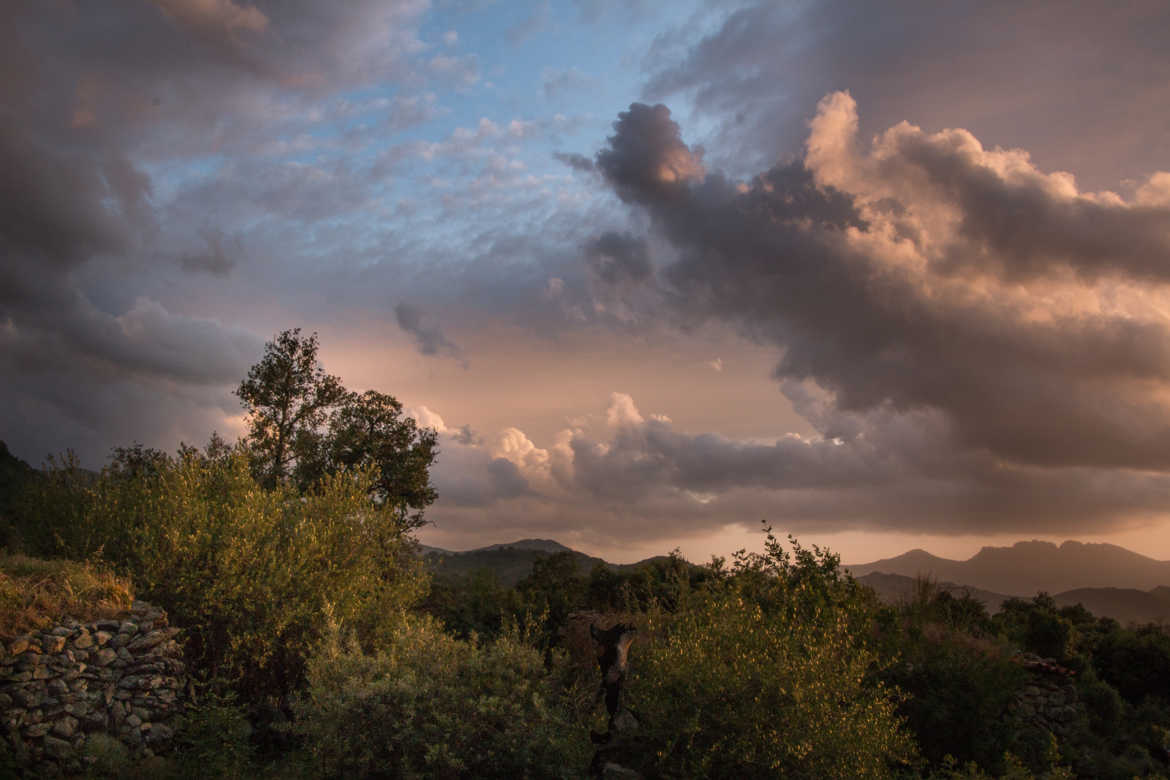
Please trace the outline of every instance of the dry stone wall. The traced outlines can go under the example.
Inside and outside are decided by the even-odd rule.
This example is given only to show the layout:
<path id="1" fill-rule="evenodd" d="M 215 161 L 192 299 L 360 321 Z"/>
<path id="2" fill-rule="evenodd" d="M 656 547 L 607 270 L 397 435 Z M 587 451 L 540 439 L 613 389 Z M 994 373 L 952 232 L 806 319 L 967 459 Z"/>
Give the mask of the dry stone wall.
<path id="1" fill-rule="evenodd" d="M 168 751 L 174 734 L 174 717 L 180 713 L 186 697 L 188 680 L 177 628 L 168 626 L 166 612 L 143 602 L 135 602 L 131 610 L 115 618 L 85 624 L 67 618 L 58 625 L 0 644 L 0 709 L 7 746 L 17 763 L 36 776 L 82 772 L 94 743 L 113 738 L 122 743 L 132 756 L 145 756 Z"/>

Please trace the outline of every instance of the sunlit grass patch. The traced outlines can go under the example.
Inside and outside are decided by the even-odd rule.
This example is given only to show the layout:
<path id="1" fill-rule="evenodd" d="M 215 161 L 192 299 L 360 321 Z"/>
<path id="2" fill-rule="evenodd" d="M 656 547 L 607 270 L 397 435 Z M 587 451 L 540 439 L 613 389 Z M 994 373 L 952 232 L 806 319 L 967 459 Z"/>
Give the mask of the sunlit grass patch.
<path id="1" fill-rule="evenodd" d="M 0 638 L 8 638 L 49 625 L 54 621 L 67 616 L 86 621 L 111 616 L 130 607 L 133 599 L 130 582 L 95 564 L 63 560 L 44 560 L 23 555 L 0 552 Z"/>

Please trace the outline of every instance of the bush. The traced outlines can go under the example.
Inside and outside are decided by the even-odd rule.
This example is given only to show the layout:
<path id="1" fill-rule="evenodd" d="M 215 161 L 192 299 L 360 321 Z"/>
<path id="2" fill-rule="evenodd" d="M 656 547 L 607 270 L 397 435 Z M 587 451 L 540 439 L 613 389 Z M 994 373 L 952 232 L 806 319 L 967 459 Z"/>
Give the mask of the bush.
<path id="1" fill-rule="evenodd" d="M 332 632 L 308 664 L 308 693 L 295 703 L 295 730 L 303 737 L 313 775 L 331 777 L 579 777 L 588 762 L 588 744 L 584 730 L 571 723 L 565 702 L 558 694 L 539 652 L 521 640 L 514 628 L 492 643 L 458 640 L 443 632 L 433 619 L 413 619 L 406 624 L 376 653 L 368 653 Z"/>
<path id="2" fill-rule="evenodd" d="M 177 458 L 140 448 L 122 451 L 94 484 L 82 487 L 60 470 L 50 475 L 34 516 L 43 527 L 39 537 L 54 553 L 84 559 L 99 555 L 133 578 L 140 596 L 167 609 L 173 621 L 188 630 L 188 654 L 205 676 L 229 680 L 253 704 L 284 696 L 303 680 L 305 658 L 322 633 L 325 602 L 369 644 L 392 632 L 404 608 L 418 599 L 427 586 L 408 536 L 393 512 L 370 503 L 372 470 L 344 471 L 325 477 L 313 493 L 303 496 L 287 485 L 264 491 L 254 480 L 245 452 L 182 450 Z"/>
<path id="3" fill-rule="evenodd" d="M 689 777 L 850 777 L 890 775 L 893 767 L 914 759 L 913 743 L 895 713 L 896 694 L 869 674 L 878 657 L 867 648 L 863 630 L 872 606 L 850 577 L 840 576 L 834 555 L 795 546 L 795 564 L 770 537 L 767 556 L 739 558 L 738 572 L 724 585 L 685 597 L 675 613 L 650 612 L 630 660 L 632 673 L 627 702 L 642 721 L 649 775 Z"/>

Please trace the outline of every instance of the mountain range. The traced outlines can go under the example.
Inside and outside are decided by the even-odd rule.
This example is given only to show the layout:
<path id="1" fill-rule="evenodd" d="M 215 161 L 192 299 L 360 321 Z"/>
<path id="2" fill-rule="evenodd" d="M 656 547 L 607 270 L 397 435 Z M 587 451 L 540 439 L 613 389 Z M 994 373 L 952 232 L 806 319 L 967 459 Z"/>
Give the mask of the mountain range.
<path id="1" fill-rule="evenodd" d="M 1004 601 L 1013 597 L 1031 598 L 1039 592 L 1050 593 L 1059 606 L 1082 604 L 1095 615 L 1113 618 L 1123 623 L 1170 623 L 1170 562 L 1158 561 L 1115 545 L 1067 541 L 1060 545 L 1039 541 L 1024 541 L 1008 547 L 986 547 L 966 561 L 941 558 L 920 549 L 871 563 L 842 566 L 886 602 L 894 603 L 912 598 L 919 578 L 928 578 L 947 591 L 968 593 L 995 613 Z M 486 568 L 494 572 L 502 584 L 512 586 L 528 575 L 537 559 L 558 553 L 569 553 L 584 576 L 597 564 L 619 570 L 631 570 L 653 559 L 632 564 L 613 564 L 547 539 L 524 539 L 509 543 L 495 544 L 467 551 L 452 551 L 423 545 L 420 550 L 437 576 L 458 576 Z"/>
<path id="2" fill-rule="evenodd" d="M 1030 598 L 1041 591 L 1055 594 L 1082 588 L 1123 588 L 1149 591 L 1160 586 L 1170 586 L 1170 561 L 1159 561 L 1112 544 L 1066 541 L 1060 545 L 1036 540 L 1018 542 L 1010 547 L 985 547 L 968 560 L 962 561 L 937 557 L 919 548 L 895 557 L 862 564 L 843 566 L 858 578 L 874 572 L 916 577 L 923 574 L 941 582 L 957 583 L 974 588 Z"/>
<path id="3" fill-rule="evenodd" d="M 567 553 L 571 555 L 580 574 L 587 576 L 594 566 L 599 565 L 618 571 L 627 571 L 666 556 L 658 556 L 630 564 L 614 564 L 572 549 L 553 540 L 541 539 L 523 539 L 511 543 L 495 544 L 467 551 L 453 551 L 422 545 L 420 551 L 437 576 L 460 576 L 482 569 L 492 570 L 501 583 L 512 587 L 531 573 L 534 563 L 541 558 L 558 553 Z"/>

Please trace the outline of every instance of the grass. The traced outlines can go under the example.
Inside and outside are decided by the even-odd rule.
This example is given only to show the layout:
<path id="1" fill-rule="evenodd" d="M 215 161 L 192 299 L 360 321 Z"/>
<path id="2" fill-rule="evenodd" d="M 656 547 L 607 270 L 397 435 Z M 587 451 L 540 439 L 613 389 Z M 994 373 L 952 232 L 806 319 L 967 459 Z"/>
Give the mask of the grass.
<path id="1" fill-rule="evenodd" d="M 0 552 L 0 639 L 8 639 L 30 631 L 46 627 L 67 616 L 85 622 L 111 616 L 130 608 L 133 598 L 129 581 L 96 564 L 61 560 L 44 560 L 23 555 Z"/>

